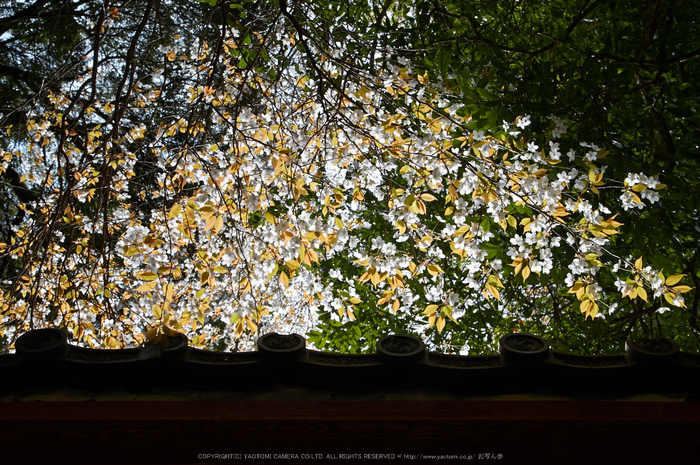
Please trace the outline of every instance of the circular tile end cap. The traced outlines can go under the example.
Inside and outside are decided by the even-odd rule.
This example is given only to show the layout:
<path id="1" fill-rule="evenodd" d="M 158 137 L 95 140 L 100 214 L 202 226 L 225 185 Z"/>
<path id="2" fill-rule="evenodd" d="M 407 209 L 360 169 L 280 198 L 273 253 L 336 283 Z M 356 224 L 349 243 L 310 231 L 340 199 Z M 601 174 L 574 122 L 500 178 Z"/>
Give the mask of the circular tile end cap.
<path id="1" fill-rule="evenodd" d="M 403 365 L 416 363 L 424 359 L 426 355 L 426 350 L 425 345 L 421 339 L 410 335 L 389 335 L 383 337 L 377 341 L 376 348 L 377 355 L 382 362 L 395 365 Z"/>
<path id="2" fill-rule="evenodd" d="M 508 362 L 525 363 L 538 362 L 543 361 L 548 357 L 549 351 L 549 345 L 547 341 L 540 337 L 534 335 L 522 333 L 513 333 L 502 337 L 499 341 L 499 352 Z"/>
<path id="3" fill-rule="evenodd" d="M 259 338 L 257 342 L 258 350 L 263 360 L 281 362 L 296 360 L 304 356 L 306 352 L 306 339 L 298 334 L 282 335 L 275 333 L 269 333 Z"/>
<path id="4" fill-rule="evenodd" d="M 41 359 L 64 358 L 70 350 L 66 335 L 63 331 L 52 328 L 41 329 L 29 331 L 18 338 L 15 344 L 17 354 L 27 359 L 37 360 Z"/>
<path id="5" fill-rule="evenodd" d="M 679 346 L 675 341 L 665 338 L 659 338 L 655 339 L 650 339 L 639 341 L 626 341 L 626 351 L 631 357 L 635 361 L 639 363 L 650 363 L 654 364 L 672 362 L 676 360 L 679 356 Z"/>
<path id="6" fill-rule="evenodd" d="M 182 333 L 173 332 L 168 336 L 167 343 L 163 348 L 162 355 L 171 358 L 184 358 L 188 355 L 191 348 L 189 346 L 189 341 L 186 335 Z"/>

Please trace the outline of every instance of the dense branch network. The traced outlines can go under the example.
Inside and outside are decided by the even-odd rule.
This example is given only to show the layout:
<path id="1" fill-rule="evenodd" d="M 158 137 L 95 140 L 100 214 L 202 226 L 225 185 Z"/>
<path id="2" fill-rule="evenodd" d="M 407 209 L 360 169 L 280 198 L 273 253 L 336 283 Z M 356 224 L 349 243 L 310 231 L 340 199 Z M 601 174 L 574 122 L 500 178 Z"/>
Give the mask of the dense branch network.
<path id="1" fill-rule="evenodd" d="M 625 180 L 606 179 L 605 149 L 591 142 L 568 140 L 566 119 L 551 115 L 548 130 L 528 133 L 532 117 L 524 115 L 486 130 L 475 125 L 478 116 L 466 111 L 456 77 L 424 70 L 389 46 L 391 33 L 378 28 L 363 39 L 363 26 L 413 21 L 387 2 L 360 18 L 351 18 L 345 5 L 330 3 L 330 12 L 306 3 L 246 3 L 246 9 L 217 1 L 210 10 L 197 3 L 148 0 L 121 4 L 106 1 L 87 14 L 89 2 L 73 2 L 83 18 L 82 57 L 75 76 L 37 92 L 30 106 L 20 107 L 22 123 L 4 121 L 15 142 L 4 145 L 1 157 L 22 214 L 0 249 L 6 263 L 0 295 L 3 335 L 10 344 L 22 330 L 44 326 L 64 327 L 76 341 L 89 346 L 125 347 L 161 337 L 172 329 L 187 333 L 195 346 L 247 349 L 262 332 L 311 332 L 320 346 L 325 339 L 312 331 L 380 318 L 421 334 L 432 331 L 438 341 L 454 326 L 473 324 L 476 310 L 502 315 L 552 292 L 590 318 L 609 311 L 609 296 L 597 280 L 605 264 L 627 273 L 614 283 L 623 297 L 645 300 L 664 296 L 672 305 L 683 306 L 682 274 L 666 277 L 638 257 L 616 256 L 612 246 L 622 224 L 600 198 L 600 191 L 619 190 L 617 201 L 626 212 L 657 201 L 663 185 L 653 176 L 630 172 Z M 325 22 L 329 14 L 346 17 L 333 26 L 347 31 L 354 41 L 342 43 Z M 488 342 L 497 336 L 488 323 L 479 330 Z M 552 282 L 552 271 L 569 269 L 562 283 Z M 191 30 L 175 26 L 204 20 L 202 28 Z M 495 89 L 479 94 L 488 99 L 499 98 Z M 30 187 L 38 198 L 21 197 Z M 370 347 L 364 338 L 357 350 Z"/>

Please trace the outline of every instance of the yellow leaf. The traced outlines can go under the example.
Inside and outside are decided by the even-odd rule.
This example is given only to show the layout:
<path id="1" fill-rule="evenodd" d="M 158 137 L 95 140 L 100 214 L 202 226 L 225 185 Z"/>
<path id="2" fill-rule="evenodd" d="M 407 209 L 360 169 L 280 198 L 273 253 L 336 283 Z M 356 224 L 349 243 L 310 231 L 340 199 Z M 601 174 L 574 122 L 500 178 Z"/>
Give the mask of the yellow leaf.
<path id="1" fill-rule="evenodd" d="M 219 273 L 224 274 L 228 273 L 228 271 L 224 266 L 218 265 L 213 268 L 214 271 Z"/>
<path id="2" fill-rule="evenodd" d="M 180 204 L 176 204 L 171 207 L 171 208 L 168 215 L 168 220 L 171 220 L 179 216 L 182 210 L 182 206 Z"/>
<path id="3" fill-rule="evenodd" d="M 536 170 L 533 174 L 536 178 L 540 178 L 547 174 L 547 172 L 550 170 L 543 168 Z"/>
<path id="4" fill-rule="evenodd" d="M 584 300 L 580 305 L 580 310 L 583 314 L 584 313 L 588 314 L 590 309 L 592 305 L 592 301 L 588 300 Z"/>
<path id="5" fill-rule="evenodd" d="M 681 279 L 686 275 L 684 274 L 679 274 L 677 275 L 673 275 L 667 278 L 665 282 L 666 286 L 672 286 L 676 284 L 681 281 Z"/>
<path id="6" fill-rule="evenodd" d="M 640 298 L 646 302 L 647 300 L 647 293 L 645 289 L 642 287 L 640 286 L 636 288 L 637 294 Z"/>
<path id="7" fill-rule="evenodd" d="M 370 274 L 370 280 L 372 284 L 377 285 L 382 281 L 387 274 L 386 272 L 382 273 L 381 274 L 376 271 L 377 270 L 373 268 L 369 270 Z"/>
<path id="8" fill-rule="evenodd" d="M 290 269 L 292 270 L 296 270 L 300 268 L 300 265 L 298 261 L 294 260 L 290 260 L 286 262 L 286 266 Z"/>
<path id="9" fill-rule="evenodd" d="M 460 235 L 464 235 L 466 233 L 470 230 L 470 226 L 464 225 L 459 228 L 453 233 L 453 237 L 456 237 Z"/>
<path id="10" fill-rule="evenodd" d="M 438 305 L 432 304 L 427 306 L 423 313 L 425 315 L 430 315 L 436 312 L 438 308 Z"/>
<path id="11" fill-rule="evenodd" d="M 162 317 L 162 309 L 160 305 L 153 305 L 152 308 L 153 313 L 155 318 L 157 319 L 161 319 Z"/>
<path id="12" fill-rule="evenodd" d="M 429 202 L 437 200 L 437 198 L 431 194 L 429 193 L 424 193 L 419 196 L 424 200 L 424 201 Z"/>
<path id="13" fill-rule="evenodd" d="M 426 214 L 427 210 L 425 204 L 422 200 L 417 200 L 415 204 L 416 206 L 416 212 L 419 214 Z"/>
<path id="14" fill-rule="evenodd" d="M 308 257 L 310 260 L 311 261 L 318 263 L 319 263 L 319 260 L 318 255 L 313 249 L 309 249 L 307 252 Z"/>
<path id="15" fill-rule="evenodd" d="M 586 316 L 590 316 L 592 318 L 596 316 L 599 312 L 599 307 L 597 303 L 596 302 L 592 302 L 590 309 L 588 311 L 588 315 Z"/>
<path id="16" fill-rule="evenodd" d="M 518 258 L 514 260 L 514 262 L 509 266 L 514 266 L 514 275 L 518 276 L 517 275 L 520 271 L 521 270 L 524 263 L 521 258 Z"/>
<path id="17" fill-rule="evenodd" d="M 494 285 L 487 283 L 485 286 L 486 290 L 494 296 L 497 300 L 501 300 L 500 297 L 500 293 L 496 287 Z"/>
<path id="18" fill-rule="evenodd" d="M 429 273 L 433 276 L 438 276 L 439 274 L 444 272 L 441 267 L 437 265 L 431 264 L 432 265 L 428 265 L 427 269 Z"/>
<path id="19" fill-rule="evenodd" d="M 174 287 L 172 284 L 168 283 L 164 283 L 163 286 L 163 291 L 165 295 L 166 301 L 171 302 L 173 301 L 174 297 Z"/>
<path id="20" fill-rule="evenodd" d="M 405 233 L 406 229 L 406 224 L 403 220 L 399 220 L 396 222 L 396 226 L 401 234 Z"/>
<path id="21" fill-rule="evenodd" d="M 641 257 L 635 261 L 635 267 L 637 270 L 641 270 L 643 266 L 643 264 L 642 257 Z"/>
<path id="22" fill-rule="evenodd" d="M 204 228 L 205 231 L 211 229 L 216 225 L 218 218 L 218 216 L 214 215 L 212 215 L 208 220 Z"/>
<path id="23" fill-rule="evenodd" d="M 669 292 L 665 292 L 667 293 L 664 293 L 664 297 L 669 304 L 674 305 L 674 297 L 673 293 Z"/>
<path id="24" fill-rule="evenodd" d="M 150 329 L 149 329 L 146 334 L 146 341 L 148 342 L 152 341 L 156 338 L 157 334 L 157 330 L 154 328 Z"/>
<path id="25" fill-rule="evenodd" d="M 156 273 L 152 272 L 138 272 L 137 275 L 141 280 L 149 282 L 154 281 L 158 279 L 158 275 Z"/>
<path id="26" fill-rule="evenodd" d="M 490 275 L 488 279 L 488 282 L 495 286 L 502 287 L 500 288 L 505 288 L 501 281 L 498 277 L 494 275 Z"/>
<path id="27" fill-rule="evenodd" d="M 280 280 L 285 287 L 288 287 L 290 283 L 289 278 L 285 272 L 283 270 L 280 275 Z"/>
<path id="28" fill-rule="evenodd" d="M 444 329 L 446 321 L 444 317 L 442 316 L 440 316 L 437 321 L 437 327 L 439 332 L 442 333 L 440 332 Z"/>
<path id="29" fill-rule="evenodd" d="M 362 300 L 358 298 L 354 297 L 347 300 L 352 304 L 357 304 L 362 302 Z"/>
<path id="30" fill-rule="evenodd" d="M 574 294 L 578 292 L 578 291 L 583 285 L 583 283 L 579 281 L 577 281 L 568 291 L 568 293 Z"/>
<path id="31" fill-rule="evenodd" d="M 142 285 L 136 288 L 136 291 L 143 292 L 148 292 L 155 288 L 157 284 L 157 282 L 153 281 L 155 282 L 150 282 Z"/>
<path id="32" fill-rule="evenodd" d="M 246 316 L 245 320 L 248 327 L 252 332 L 257 332 L 257 326 L 250 317 Z"/>
<path id="33" fill-rule="evenodd" d="M 193 223 L 195 220 L 195 213 L 194 209 L 190 206 L 189 205 L 185 207 L 185 212 L 187 219 L 189 223 Z"/>
<path id="34" fill-rule="evenodd" d="M 524 282 L 525 282 L 529 276 L 531 271 L 529 266 L 525 266 L 522 270 L 523 283 Z"/>
<path id="35" fill-rule="evenodd" d="M 224 221 L 222 216 L 217 216 L 216 219 L 215 223 L 213 228 L 215 233 L 218 233 L 221 229 L 223 227 Z"/>
<path id="36" fill-rule="evenodd" d="M 647 189 L 647 187 L 643 184 L 637 184 L 633 186 L 632 189 L 635 192 L 641 192 Z"/>
<path id="37" fill-rule="evenodd" d="M 677 286 L 672 288 L 675 292 L 684 293 L 688 292 L 693 289 L 689 286 L 684 285 L 680 286 Z"/>

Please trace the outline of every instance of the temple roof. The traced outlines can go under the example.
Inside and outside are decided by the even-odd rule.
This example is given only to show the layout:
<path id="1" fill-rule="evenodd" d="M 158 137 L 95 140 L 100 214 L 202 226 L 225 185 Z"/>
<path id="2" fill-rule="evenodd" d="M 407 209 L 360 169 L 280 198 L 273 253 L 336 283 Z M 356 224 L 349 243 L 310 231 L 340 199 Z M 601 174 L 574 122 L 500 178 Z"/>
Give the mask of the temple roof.
<path id="1" fill-rule="evenodd" d="M 495 462 L 504 464 L 553 463 L 682 463 L 696 455 L 700 421 L 700 355 L 679 351 L 679 346 L 669 339 L 627 341 L 625 354 L 598 356 L 567 354 L 551 350 L 546 339 L 516 332 L 499 339 L 499 354 L 464 356 L 428 352 L 420 339 L 407 335 L 388 335 L 377 341 L 375 354 L 345 355 L 308 350 L 303 336 L 268 334 L 259 338 L 256 352 L 226 353 L 191 348 L 183 334 L 161 339 L 160 343 L 137 348 L 108 350 L 82 348 L 69 344 L 65 334 L 55 328 L 26 332 L 15 342 L 16 353 L 0 356 L 0 451 L 8 463 L 55 463 L 57 458 L 74 464 L 167 463 L 380 463 Z"/>
<path id="2" fill-rule="evenodd" d="M 547 341 L 534 335 L 515 333 L 500 338 L 498 354 L 464 356 L 428 352 L 420 339 L 409 335 L 389 335 L 378 340 L 374 354 L 352 355 L 329 353 L 306 349 L 306 340 L 300 335 L 267 334 L 259 338 L 256 352 L 214 352 L 191 347 L 184 335 L 178 334 L 159 343 L 137 348 L 108 350 L 78 347 L 68 343 L 65 333 L 57 329 L 40 329 L 23 334 L 16 342 L 16 354 L 0 355 L 0 392 L 13 395 L 27 389 L 63 388 L 93 390 L 124 389 L 130 392 L 145 392 L 154 389 L 216 391 L 251 393 L 282 389 L 328 391 L 340 395 L 355 392 L 373 393 L 418 390 L 430 395 L 466 397 L 504 395 L 540 395 L 576 398 L 616 399 L 655 394 L 697 401 L 700 382 L 700 354 L 681 352 L 674 341 L 665 338 L 627 342 L 625 354 L 593 356 L 562 353 L 551 350 Z"/>

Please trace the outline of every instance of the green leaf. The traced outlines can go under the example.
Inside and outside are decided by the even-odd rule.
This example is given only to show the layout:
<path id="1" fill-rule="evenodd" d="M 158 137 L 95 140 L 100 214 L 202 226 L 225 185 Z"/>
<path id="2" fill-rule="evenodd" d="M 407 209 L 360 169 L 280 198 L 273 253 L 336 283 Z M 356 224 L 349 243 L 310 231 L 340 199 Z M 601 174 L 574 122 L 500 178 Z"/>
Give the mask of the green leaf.
<path id="1" fill-rule="evenodd" d="M 479 96 L 484 99 L 487 100 L 495 101 L 496 100 L 500 100 L 500 97 L 482 88 L 477 88 L 476 90 Z"/>

